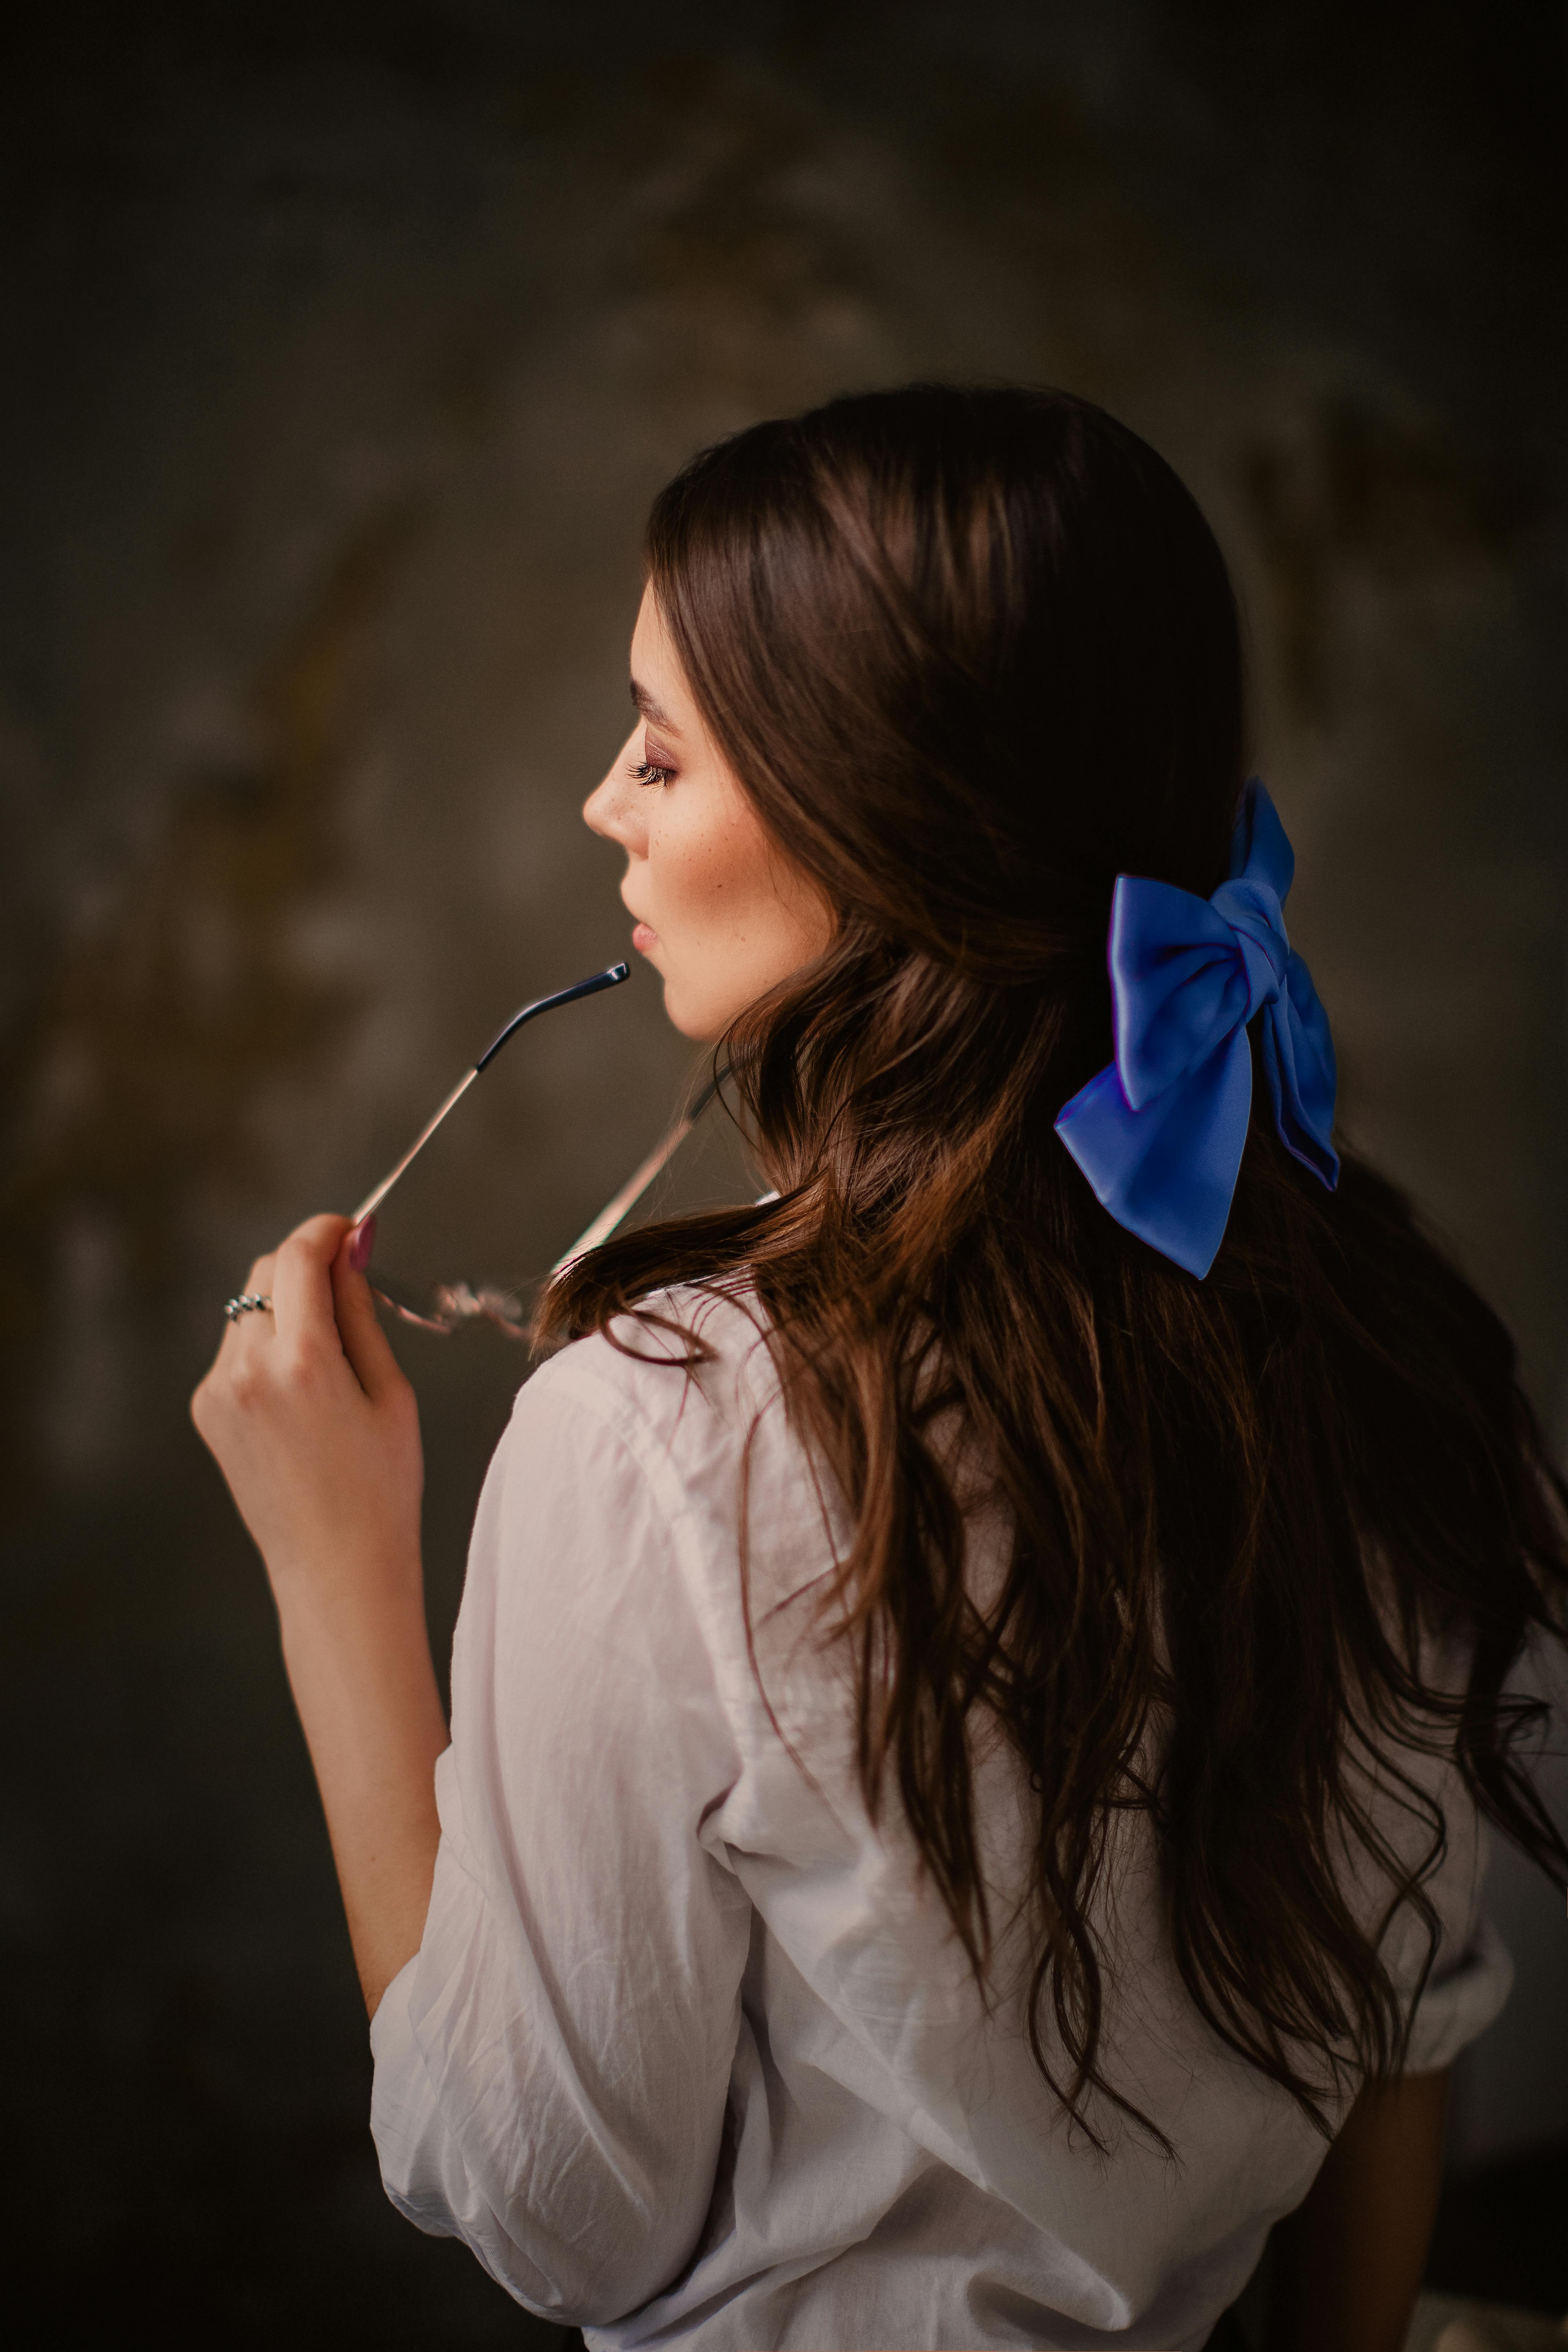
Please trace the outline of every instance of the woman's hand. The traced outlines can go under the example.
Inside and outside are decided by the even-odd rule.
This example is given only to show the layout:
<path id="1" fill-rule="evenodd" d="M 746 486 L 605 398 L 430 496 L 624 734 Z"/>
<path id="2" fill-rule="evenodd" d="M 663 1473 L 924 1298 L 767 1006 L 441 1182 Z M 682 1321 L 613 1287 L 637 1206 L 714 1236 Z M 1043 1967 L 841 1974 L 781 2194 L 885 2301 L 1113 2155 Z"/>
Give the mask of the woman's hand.
<path id="1" fill-rule="evenodd" d="M 285 1664 L 321 1793 L 363 1990 L 370 2011 L 421 1940 L 439 1838 L 432 1774 L 447 1738 L 425 1622 L 419 1533 L 423 1468 L 416 1402 L 378 1322 L 363 1269 L 372 1233 L 336 1216 L 317 1216 L 250 1269 L 247 1290 L 271 1298 L 271 1310 L 247 1311 L 232 1322 L 191 1406 L 195 1425 L 215 1455 L 264 1559 L 278 1606 Z"/>
<path id="2" fill-rule="evenodd" d="M 243 1519 L 261 1551 L 280 1610 L 285 1612 L 309 1591 L 319 1604 L 338 1591 L 347 1601 L 367 1581 L 418 1579 L 422 1461 L 416 1400 L 378 1322 L 363 1269 L 374 1227 L 357 1231 L 342 1217 L 321 1215 L 303 1223 L 275 1253 L 253 1265 L 245 1289 L 271 1298 L 271 1310 L 247 1311 L 228 1325 L 215 1361 L 192 1400 L 192 1420 L 221 1467 Z"/>

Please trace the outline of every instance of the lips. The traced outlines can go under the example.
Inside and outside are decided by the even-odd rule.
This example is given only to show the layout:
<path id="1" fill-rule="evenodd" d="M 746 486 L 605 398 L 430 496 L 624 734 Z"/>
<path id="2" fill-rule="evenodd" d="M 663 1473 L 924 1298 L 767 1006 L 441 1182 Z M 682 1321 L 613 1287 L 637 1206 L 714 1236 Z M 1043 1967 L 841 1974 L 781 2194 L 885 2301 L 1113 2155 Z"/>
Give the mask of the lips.
<path id="1" fill-rule="evenodd" d="M 638 920 L 635 925 L 631 937 L 632 947 L 638 952 L 647 955 L 658 943 L 658 935 L 645 922 Z"/>

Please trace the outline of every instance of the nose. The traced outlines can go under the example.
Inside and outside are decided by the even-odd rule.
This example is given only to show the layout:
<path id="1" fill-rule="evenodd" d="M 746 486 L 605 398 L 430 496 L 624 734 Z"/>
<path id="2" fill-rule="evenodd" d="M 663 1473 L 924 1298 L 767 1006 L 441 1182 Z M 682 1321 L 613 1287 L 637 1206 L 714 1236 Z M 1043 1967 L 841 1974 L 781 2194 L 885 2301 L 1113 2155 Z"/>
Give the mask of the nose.
<path id="1" fill-rule="evenodd" d="M 587 798 L 583 806 L 583 817 L 589 829 L 605 837 L 613 837 L 610 806 L 613 792 L 613 778 L 606 776 Z"/>
<path id="2" fill-rule="evenodd" d="M 584 821 L 594 833 L 615 842 L 633 854 L 645 854 L 641 835 L 644 829 L 640 822 L 642 803 L 635 785 L 626 772 L 637 746 L 637 730 L 634 730 L 600 783 L 585 801 L 583 810 Z"/>

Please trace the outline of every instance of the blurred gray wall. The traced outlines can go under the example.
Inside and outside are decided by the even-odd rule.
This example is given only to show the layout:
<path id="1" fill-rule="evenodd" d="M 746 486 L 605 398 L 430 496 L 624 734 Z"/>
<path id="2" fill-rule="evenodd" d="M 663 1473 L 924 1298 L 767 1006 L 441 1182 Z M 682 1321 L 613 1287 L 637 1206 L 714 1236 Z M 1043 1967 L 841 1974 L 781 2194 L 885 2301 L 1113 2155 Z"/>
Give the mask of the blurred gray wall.
<path id="1" fill-rule="evenodd" d="M 500 4 L 59 6 L 13 26 L 4 80 L 0 668 L 6 1516 L 2 1906 L 36 2257 L 138 2308 L 174 2280 L 230 2333 L 337 2314 L 323 2339 L 467 2342 L 501 2325 L 489 2285 L 383 2211 L 364 2137 L 364 2038 L 313 1794 L 286 1699 L 262 1579 L 184 1423 L 184 1401 L 251 1255 L 310 1209 L 355 1200 L 512 1006 L 621 950 L 616 860 L 576 816 L 621 735 L 641 516 L 657 485 L 704 439 L 838 389 L 927 375 L 1048 379 L 1100 399 L 1172 458 L 1215 519 L 1247 602 L 1259 757 L 1299 849 L 1291 921 L 1336 1024 L 1347 1128 L 1416 1198 L 1517 1331 L 1540 1410 L 1563 1432 L 1565 1261 L 1562 16 L 1554 7 L 1223 5 L 510 6 Z M 405 1271 L 517 1278 L 545 1266 L 658 1129 L 689 1061 L 647 977 L 518 1043 L 387 1213 L 380 1255 Z M 1516 2003 L 1461 2070 L 1455 2156 L 1467 2160 L 1568 2134 L 1568 2023 L 1560 1901 L 1501 1856 L 1493 1897 L 1521 1966 Z M 499 1337 L 407 1343 L 426 1419 L 434 1617 L 449 1625 L 473 1496 L 521 1366 Z"/>

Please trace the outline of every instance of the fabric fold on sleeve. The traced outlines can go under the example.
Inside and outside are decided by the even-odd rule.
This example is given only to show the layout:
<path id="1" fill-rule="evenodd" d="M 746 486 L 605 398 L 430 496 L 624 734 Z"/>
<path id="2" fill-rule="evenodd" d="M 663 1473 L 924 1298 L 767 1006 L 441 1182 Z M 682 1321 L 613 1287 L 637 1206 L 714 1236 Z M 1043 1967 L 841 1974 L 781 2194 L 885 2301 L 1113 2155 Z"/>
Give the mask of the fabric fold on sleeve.
<path id="1" fill-rule="evenodd" d="M 429 2235 L 454 2235 L 448 2187 L 439 2177 L 440 2130 L 437 2112 L 412 2032 L 408 2004 L 418 1956 L 407 1961 L 385 1989 L 371 2021 L 370 2041 L 375 2072 L 372 2097 L 372 2134 L 377 2148 L 384 2188 L 398 2211 Z"/>
<path id="2" fill-rule="evenodd" d="M 701 1841 L 702 1824 L 739 1772 L 734 1742 L 681 1571 L 679 1540 L 608 1402 L 596 1411 L 592 1385 L 559 1374 L 560 1358 L 525 1388 L 485 1484 L 452 1660 L 452 1743 L 436 1768 L 442 1839 L 421 1950 L 388 1988 L 374 2021 L 373 2130 L 391 2200 L 423 2230 L 459 2236 L 514 2298 L 542 2316 L 580 2326 L 616 2319 L 666 2285 L 691 2253 L 711 2199 L 739 2014 L 751 1906 L 732 1875 Z"/>
<path id="3" fill-rule="evenodd" d="M 1491 1922 L 1479 1916 L 1467 1948 L 1451 1966 L 1436 1968 L 1415 2007 L 1404 2070 L 1412 2074 L 1439 2072 L 1448 2067 L 1465 2046 L 1481 2034 L 1501 2012 L 1512 1988 L 1514 1970 L 1511 1958 Z"/>

